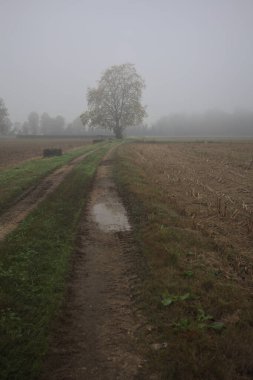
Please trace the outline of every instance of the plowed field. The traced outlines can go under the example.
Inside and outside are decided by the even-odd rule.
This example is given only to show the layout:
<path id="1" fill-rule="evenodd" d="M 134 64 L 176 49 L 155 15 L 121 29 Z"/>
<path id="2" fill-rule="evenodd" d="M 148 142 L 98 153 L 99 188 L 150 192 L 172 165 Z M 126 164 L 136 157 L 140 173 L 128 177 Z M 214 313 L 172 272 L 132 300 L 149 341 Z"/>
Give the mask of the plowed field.
<path id="1" fill-rule="evenodd" d="M 230 143 L 181 143 L 159 144 L 136 144 L 129 147 L 129 153 L 148 175 L 150 181 L 157 185 L 169 203 L 186 216 L 192 219 L 193 226 L 211 237 L 221 246 L 234 246 L 238 252 L 236 266 L 239 273 L 244 276 L 252 272 L 252 266 L 246 258 L 252 255 L 253 219 L 253 143 Z"/>
<path id="2" fill-rule="evenodd" d="M 84 139 L 70 138 L 58 138 L 46 139 L 42 138 L 24 139 L 12 138 L 10 139 L 0 139 L 0 169 L 10 166 L 15 165 L 23 161 L 42 156 L 43 149 L 50 148 L 60 148 L 65 152 L 71 149 L 82 146 L 86 144 L 92 142 Z"/>
<path id="3" fill-rule="evenodd" d="M 138 246 L 148 265 L 149 272 L 144 276 L 142 292 L 144 303 L 143 309 L 150 326 L 145 337 L 146 347 L 150 346 L 148 365 L 150 373 L 157 371 L 160 379 L 191 380 L 213 379 L 232 380 L 239 380 L 253 379 L 252 325 L 253 233 L 252 225 L 253 207 L 253 162 L 252 158 L 253 142 L 161 143 L 138 143 L 124 144 L 118 152 L 115 174 L 120 191 L 128 210 Z"/>

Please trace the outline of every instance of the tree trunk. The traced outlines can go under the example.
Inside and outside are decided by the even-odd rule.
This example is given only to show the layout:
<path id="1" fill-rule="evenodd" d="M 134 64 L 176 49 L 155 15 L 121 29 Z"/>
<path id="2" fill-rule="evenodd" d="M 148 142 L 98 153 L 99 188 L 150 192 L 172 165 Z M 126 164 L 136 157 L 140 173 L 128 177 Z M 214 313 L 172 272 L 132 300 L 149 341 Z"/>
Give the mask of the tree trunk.
<path id="1" fill-rule="evenodd" d="M 122 131 L 121 129 L 118 121 L 116 121 L 116 124 L 114 128 L 114 133 L 116 138 L 118 139 L 122 139 L 123 135 L 122 137 Z"/>

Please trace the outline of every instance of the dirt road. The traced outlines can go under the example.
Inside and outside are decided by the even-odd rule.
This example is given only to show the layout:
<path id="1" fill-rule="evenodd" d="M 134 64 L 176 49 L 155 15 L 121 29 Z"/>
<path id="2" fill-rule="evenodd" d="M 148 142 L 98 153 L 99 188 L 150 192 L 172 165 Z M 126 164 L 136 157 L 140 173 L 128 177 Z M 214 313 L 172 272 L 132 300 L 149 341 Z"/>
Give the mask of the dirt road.
<path id="1" fill-rule="evenodd" d="M 15 229 L 18 225 L 32 210 L 36 208 L 38 204 L 42 201 L 51 193 L 55 190 L 67 175 L 74 167 L 76 165 L 96 150 L 94 150 L 76 158 L 67 164 L 63 166 L 56 170 L 41 181 L 37 186 L 30 188 L 22 195 L 21 199 L 18 199 L 14 205 L 5 213 L 0 217 L 0 241 L 4 239 L 7 235 Z"/>
<path id="2" fill-rule="evenodd" d="M 123 206 L 119 198 L 111 176 L 111 158 L 110 153 L 104 159 L 98 169 L 88 207 L 83 216 L 77 241 L 77 248 L 73 258 L 73 267 L 70 280 L 67 299 L 56 325 L 42 377 L 43 380 L 86 379 L 106 380 L 119 379 L 136 379 L 143 363 L 137 339 L 137 331 L 140 326 L 140 319 L 137 315 L 132 299 L 133 283 L 138 281 L 135 274 L 136 259 L 131 242 L 131 229 Z"/>

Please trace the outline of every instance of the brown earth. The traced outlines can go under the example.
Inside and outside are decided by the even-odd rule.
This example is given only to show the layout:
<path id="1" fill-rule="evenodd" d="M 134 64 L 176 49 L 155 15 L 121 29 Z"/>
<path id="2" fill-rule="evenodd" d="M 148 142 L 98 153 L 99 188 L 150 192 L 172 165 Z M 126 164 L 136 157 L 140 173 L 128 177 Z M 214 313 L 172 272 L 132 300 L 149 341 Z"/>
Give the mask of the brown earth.
<path id="1" fill-rule="evenodd" d="M 65 152 L 79 147 L 91 143 L 91 140 L 80 139 L 74 138 L 57 138 L 35 138 L 31 139 L 27 138 L 8 138 L 0 139 L 0 170 L 20 163 L 31 159 L 36 158 L 42 157 L 43 149 L 51 148 L 55 148 L 62 149 L 63 152 Z"/>
<path id="2" fill-rule="evenodd" d="M 126 145 L 124 148 L 134 165 L 141 167 L 151 182 L 161 192 L 165 202 L 171 205 L 175 210 L 191 219 L 193 228 L 201 231 L 210 237 L 221 247 L 234 249 L 237 254 L 231 266 L 234 268 L 227 268 L 227 276 L 233 278 L 236 274 L 239 278 L 252 280 L 253 272 L 252 254 L 253 222 L 253 142 L 248 142 L 175 143 L 161 144 L 138 144 Z"/>
<path id="3" fill-rule="evenodd" d="M 123 206 L 120 200 L 111 177 L 111 158 L 109 153 L 99 166 L 88 206 L 83 215 L 77 240 L 76 251 L 73 255 L 73 266 L 69 282 L 67 298 L 59 319 L 56 324 L 42 376 L 43 380 L 57 379 L 61 380 L 70 379 L 80 380 L 89 379 L 103 380 L 144 378 L 139 376 L 144 362 L 139 343 L 137 337 L 142 318 L 136 309 L 136 305 L 134 300 L 138 285 L 138 276 L 136 270 L 138 263 L 138 256 L 134 250 L 131 238 L 131 229 Z"/>
<path id="4" fill-rule="evenodd" d="M 56 170 L 41 181 L 37 186 L 29 188 L 16 202 L 9 210 L 0 217 L 0 240 L 2 240 L 11 232 L 15 229 L 18 225 L 31 211 L 37 207 L 40 202 L 44 200 L 47 196 L 55 190 L 67 175 L 78 163 L 84 159 L 96 150 L 92 151 L 87 153 L 72 160 L 72 161 Z"/>
<path id="5" fill-rule="evenodd" d="M 253 166 L 252 161 L 253 143 L 223 143 L 142 143 L 124 144 L 118 152 L 116 171 L 124 200 L 133 214 L 133 222 L 136 227 L 136 238 L 142 253 L 146 258 L 151 272 L 144 279 L 143 294 L 148 306 L 144 310 L 154 325 L 154 334 L 158 333 L 159 342 L 163 341 L 166 347 L 155 355 L 148 355 L 150 368 L 157 368 L 160 372 L 160 379 L 188 379 L 194 380 L 211 379 L 253 379 L 252 350 L 253 333 L 252 326 L 253 232 L 251 226 L 253 206 Z M 181 302 L 173 302 L 182 295 L 190 296 L 188 300 Z M 220 330 L 213 330 L 212 323 L 221 323 Z"/>

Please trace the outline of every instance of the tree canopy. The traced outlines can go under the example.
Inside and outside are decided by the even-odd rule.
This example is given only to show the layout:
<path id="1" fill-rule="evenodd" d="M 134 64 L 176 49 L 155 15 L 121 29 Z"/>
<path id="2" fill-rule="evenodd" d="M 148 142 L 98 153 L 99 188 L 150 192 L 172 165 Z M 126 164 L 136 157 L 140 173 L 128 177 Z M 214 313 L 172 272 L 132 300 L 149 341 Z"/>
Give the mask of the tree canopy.
<path id="1" fill-rule="evenodd" d="M 126 63 L 128 64 L 115 65 L 106 70 L 99 81 L 97 88 L 88 88 L 87 99 L 87 111 L 81 115 L 81 119 L 84 125 L 88 125 L 90 127 L 98 127 L 112 130 L 117 138 L 122 138 L 122 133 L 126 127 L 137 125 L 141 123 L 146 114 L 145 108 L 141 103 L 142 92 L 145 86 L 144 80 L 141 77 L 137 72 L 133 64 Z"/>

